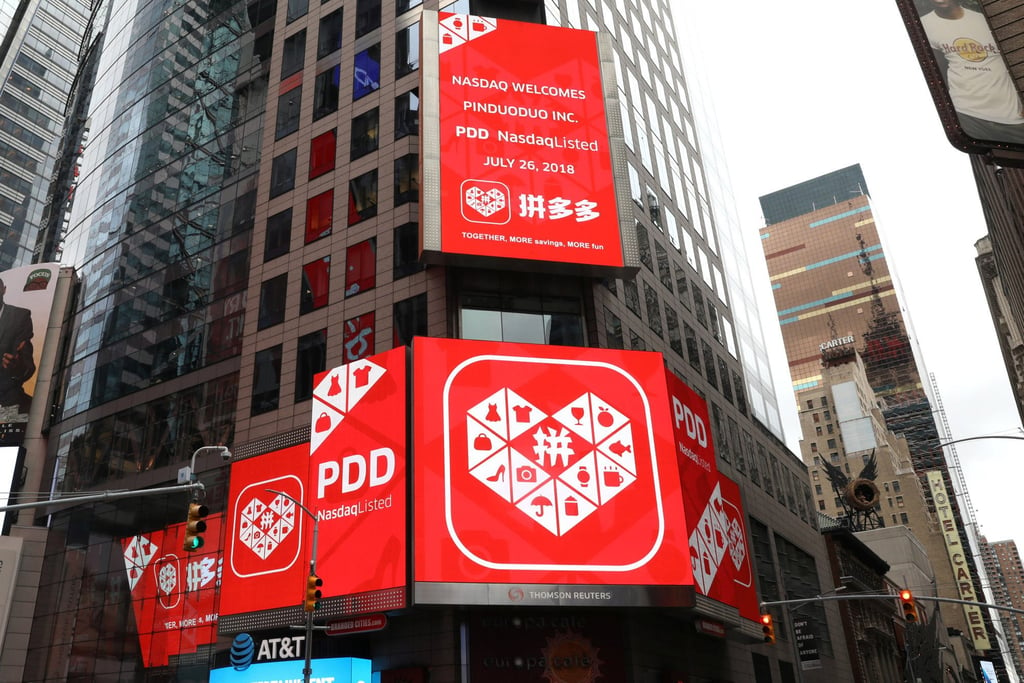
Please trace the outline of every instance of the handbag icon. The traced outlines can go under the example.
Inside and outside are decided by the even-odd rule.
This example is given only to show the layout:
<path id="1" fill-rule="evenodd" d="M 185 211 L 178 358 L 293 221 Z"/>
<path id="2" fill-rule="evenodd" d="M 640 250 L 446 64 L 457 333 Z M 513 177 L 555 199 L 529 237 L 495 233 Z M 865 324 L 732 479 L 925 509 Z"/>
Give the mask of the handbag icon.
<path id="1" fill-rule="evenodd" d="M 485 434 L 481 433 L 473 440 L 473 449 L 480 451 L 486 451 L 491 449 L 493 443 Z"/>
<path id="2" fill-rule="evenodd" d="M 315 422 L 315 432 L 322 432 L 329 431 L 332 426 L 332 421 L 326 412 L 322 412 Z"/>

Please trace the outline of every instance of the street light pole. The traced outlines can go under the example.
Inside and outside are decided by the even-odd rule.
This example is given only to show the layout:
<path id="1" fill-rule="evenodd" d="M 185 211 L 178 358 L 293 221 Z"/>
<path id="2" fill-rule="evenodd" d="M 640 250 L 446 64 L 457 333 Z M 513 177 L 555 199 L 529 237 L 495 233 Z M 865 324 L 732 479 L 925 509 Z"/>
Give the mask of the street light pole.
<path id="1" fill-rule="evenodd" d="M 299 501 L 286 493 L 269 488 L 264 490 L 281 496 L 293 503 L 306 514 L 313 519 L 313 533 L 310 559 L 309 564 L 309 576 L 315 575 L 318 539 L 318 526 L 319 518 Z M 306 614 L 304 651 L 305 657 L 303 676 L 304 683 L 310 683 L 312 671 L 311 664 L 311 658 L 313 627 L 313 612 L 309 610 Z"/>

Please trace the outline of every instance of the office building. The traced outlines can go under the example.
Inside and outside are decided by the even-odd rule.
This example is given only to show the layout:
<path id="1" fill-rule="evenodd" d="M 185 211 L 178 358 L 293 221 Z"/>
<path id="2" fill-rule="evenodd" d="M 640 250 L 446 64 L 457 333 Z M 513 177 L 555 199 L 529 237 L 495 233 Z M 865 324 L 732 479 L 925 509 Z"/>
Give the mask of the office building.
<path id="1" fill-rule="evenodd" d="M 810 411 L 812 420 L 803 419 L 804 455 L 810 465 L 843 462 L 848 455 L 866 456 L 870 452 L 873 428 L 858 430 L 853 422 L 870 414 L 862 408 L 879 407 L 886 430 L 904 438 L 919 490 L 904 493 L 903 498 L 923 496 L 929 518 L 948 516 L 958 533 L 949 539 L 913 524 L 935 565 L 937 579 L 951 594 L 958 587 L 958 598 L 983 601 L 983 568 L 975 560 L 965 511 L 959 505 L 941 447 L 940 426 L 932 412 L 942 409 L 935 399 L 900 299 L 898 284 L 882 245 L 882 239 L 872 211 L 867 184 L 857 164 L 772 193 L 760 198 L 767 225 L 760 232 L 799 411 Z M 871 395 L 860 399 L 850 391 L 844 415 L 836 407 L 835 434 L 818 433 L 813 417 L 833 408 L 820 406 L 820 390 L 830 379 L 830 354 L 847 347 L 858 354 Z M 1000 649 L 990 623 L 976 631 L 976 657 Z M 970 634 L 969 617 L 958 608 L 942 608 L 945 624 Z M 965 565 L 956 563 L 949 542 L 967 558 Z M 881 526 L 888 525 L 893 511 L 882 510 Z M 971 582 L 956 581 L 970 571 Z M 977 619 L 989 617 L 975 607 Z"/>
<path id="2" fill-rule="evenodd" d="M 982 555 L 991 584 L 993 603 L 1020 610 L 1024 604 L 1024 570 L 1014 541 L 1009 540 L 990 542 L 983 536 L 980 543 Z M 1011 657 L 1014 668 L 1018 671 L 1024 671 L 1024 632 L 1021 615 L 1005 611 L 997 611 L 1003 626 L 1003 631 L 1007 639 L 1007 650 Z"/>
<path id="3" fill-rule="evenodd" d="M 718 471 L 739 483 L 746 512 L 752 570 L 747 582 L 764 601 L 820 595 L 826 564 L 804 465 L 779 440 L 764 377 L 746 380 L 739 348 L 761 349 L 749 320 L 736 324 L 732 302 L 752 297 L 729 291 L 721 252 L 741 237 L 721 234 L 709 196 L 693 117 L 667 3 L 430 3 L 357 0 L 177 3 L 137 5 L 116 0 L 108 6 L 89 110 L 90 130 L 63 253 L 82 281 L 49 426 L 49 470 L 58 494 L 173 485 L 193 463 L 213 515 L 226 512 L 231 473 L 257 457 L 309 446 L 316 373 L 431 336 L 662 352 L 668 367 L 707 402 Z M 598 278 L 547 268 L 530 271 L 448 264 L 426 266 L 418 259 L 422 133 L 431 120 L 419 114 L 439 84 L 420 77 L 421 15 L 438 9 L 602 32 L 611 46 L 618 109 L 607 119 L 624 163 L 616 172 L 639 273 Z M 154 558 L 154 534 L 184 522 L 186 497 L 166 494 L 139 501 L 107 501 L 36 513 L 50 525 L 24 675 L 26 679 L 153 680 L 171 677 L 199 681 L 255 638 L 258 657 L 296 662 L 304 655 L 284 612 L 224 619 L 214 639 L 210 619 L 184 614 L 155 626 L 133 611 L 132 588 L 153 580 L 162 592 L 143 609 L 171 609 L 178 604 L 178 579 L 212 591 L 230 565 Z M 314 656 L 369 658 L 387 680 L 464 681 L 467 675 L 530 681 L 549 642 L 597 646 L 608 680 L 680 679 L 795 680 L 798 673 L 788 610 L 777 609 L 779 647 L 762 645 L 759 626 L 728 605 L 701 597 L 684 609 L 621 607 L 595 610 L 563 603 L 517 608 L 422 603 L 400 595 L 383 631 L 307 643 Z M 818 639 L 821 668 L 803 680 L 845 680 L 849 669 L 837 609 L 810 603 L 800 613 Z M 365 611 L 326 586 L 321 621 Z M 561 660 L 596 667 L 596 650 Z M 231 466 L 209 449 L 217 444 L 231 448 Z M 748 386 L 762 387 L 755 407 L 748 400 Z M 482 216 L 502 210 L 494 199 Z M 534 502 L 538 518 L 550 503 Z"/>

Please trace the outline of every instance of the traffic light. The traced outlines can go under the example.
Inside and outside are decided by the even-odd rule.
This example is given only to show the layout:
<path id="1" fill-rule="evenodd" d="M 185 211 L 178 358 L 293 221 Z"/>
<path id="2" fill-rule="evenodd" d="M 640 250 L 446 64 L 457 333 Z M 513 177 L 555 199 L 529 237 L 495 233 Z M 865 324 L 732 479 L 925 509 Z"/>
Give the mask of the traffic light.
<path id="1" fill-rule="evenodd" d="M 306 584 L 305 595 L 303 603 L 304 612 L 312 612 L 319 608 L 319 601 L 322 596 L 321 586 L 323 585 L 323 580 L 315 574 L 311 574 L 307 577 Z"/>
<path id="2" fill-rule="evenodd" d="M 913 595 L 910 590 L 904 589 L 899 592 L 899 597 L 901 604 L 903 615 L 906 622 L 911 623 L 915 623 L 919 621 L 919 615 Z"/>
<path id="3" fill-rule="evenodd" d="M 769 644 L 774 644 L 776 640 L 773 617 L 771 614 L 765 613 L 760 616 L 762 625 L 763 639 L 764 643 Z"/>
<path id="4" fill-rule="evenodd" d="M 203 518 L 207 516 L 209 512 L 208 507 L 198 502 L 190 502 L 189 505 L 185 530 L 185 538 L 183 546 L 185 551 L 192 551 L 197 550 L 202 547 L 204 543 L 204 539 L 201 534 L 206 531 L 207 525 Z"/>

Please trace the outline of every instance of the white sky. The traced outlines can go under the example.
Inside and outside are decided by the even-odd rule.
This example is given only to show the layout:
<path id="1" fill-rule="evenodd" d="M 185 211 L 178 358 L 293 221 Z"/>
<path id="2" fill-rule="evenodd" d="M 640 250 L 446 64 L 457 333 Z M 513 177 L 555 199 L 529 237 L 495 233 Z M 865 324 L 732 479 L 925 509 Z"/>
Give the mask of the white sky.
<path id="1" fill-rule="evenodd" d="M 747 235 L 755 283 L 762 283 L 769 310 L 761 310 L 789 443 L 794 449 L 799 435 L 780 336 L 757 235 L 763 223 L 757 197 L 857 162 L 862 166 L 891 268 L 896 272 L 928 372 L 935 374 L 953 438 L 1022 433 L 976 267 L 974 243 L 987 233 L 967 155 L 952 148 L 946 139 L 894 0 L 848 3 L 796 0 L 769 3 L 704 0 L 672 0 L 683 57 L 696 54 L 702 65 L 699 74 L 691 68 L 687 78 L 700 80 L 713 110 L 740 220 Z M 1013 538 L 1024 553 L 1024 526 L 1017 502 L 1024 488 L 1024 440 L 981 440 L 956 446 L 980 530 L 991 541 Z"/>

